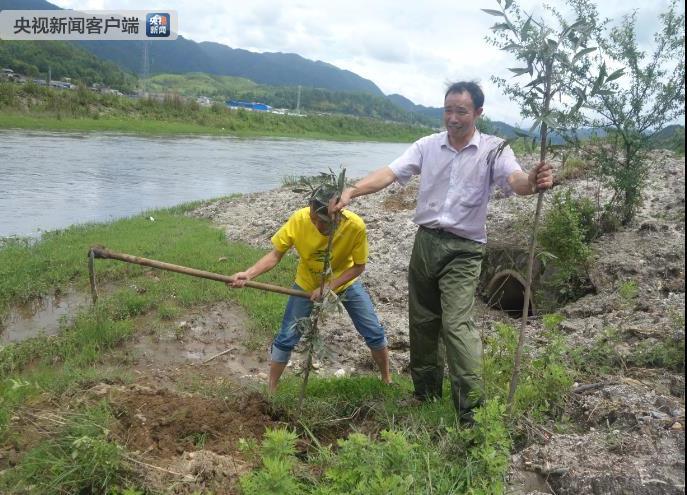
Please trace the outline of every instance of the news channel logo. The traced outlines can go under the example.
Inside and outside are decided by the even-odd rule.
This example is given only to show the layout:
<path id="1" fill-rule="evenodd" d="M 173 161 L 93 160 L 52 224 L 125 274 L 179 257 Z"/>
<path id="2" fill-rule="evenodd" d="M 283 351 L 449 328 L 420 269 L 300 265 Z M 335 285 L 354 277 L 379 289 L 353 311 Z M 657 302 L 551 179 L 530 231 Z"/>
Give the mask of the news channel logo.
<path id="1" fill-rule="evenodd" d="M 161 13 L 148 13 L 146 16 L 146 36 L 152 38 L 158 38 L 169 37 L 170 35 L 171 18 L 169 13 Z"/>
<path id="2" fill-rule="evenodd" d="M 0 10 L 0 40 L 152 40 L 175 40 L 178 36 L 178 17 L 176 11 L 122 11 L 28 10 Z"/>

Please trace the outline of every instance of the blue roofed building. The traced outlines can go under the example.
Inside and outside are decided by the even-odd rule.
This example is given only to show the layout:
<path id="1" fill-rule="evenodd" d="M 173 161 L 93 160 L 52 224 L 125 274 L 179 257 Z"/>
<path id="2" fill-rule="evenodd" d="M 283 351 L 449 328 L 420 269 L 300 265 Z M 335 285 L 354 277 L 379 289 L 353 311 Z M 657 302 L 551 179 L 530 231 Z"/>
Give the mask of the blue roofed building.
<path id="1" fill-rule="evenodd" d="M 268 105 L 263 103 L 242 101 L 243 100 L 232 100 L 230 99 L 225 102 L 228 107 L 232 109 L 244 109 L 254 111 L 271 111 L 272 107 Z"/>

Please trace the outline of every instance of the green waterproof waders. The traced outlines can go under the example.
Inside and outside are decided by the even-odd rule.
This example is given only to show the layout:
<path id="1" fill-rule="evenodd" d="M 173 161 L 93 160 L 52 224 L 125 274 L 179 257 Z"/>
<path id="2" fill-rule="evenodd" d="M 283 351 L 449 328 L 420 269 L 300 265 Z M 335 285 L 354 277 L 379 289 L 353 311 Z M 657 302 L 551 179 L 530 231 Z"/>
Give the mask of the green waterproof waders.
<path id="1" fill-rule="evenodd" d="M 410 367 L 416 395 L 421 400 L 441 398 L 444 366 L 444 349 L 449 368 L 452 396 L 456 410 L 460 415 L 464 415 L 481 402 L 483 393 L 481 366 L 482 343 L 472 318 L 475 293 L 485 249 L 483 244 L 456 236 L 447 232 L 420 227 L 416 235 L 409 268 L 409 311 Z M 440 336 L 445 346 L 439 345 Z"/>

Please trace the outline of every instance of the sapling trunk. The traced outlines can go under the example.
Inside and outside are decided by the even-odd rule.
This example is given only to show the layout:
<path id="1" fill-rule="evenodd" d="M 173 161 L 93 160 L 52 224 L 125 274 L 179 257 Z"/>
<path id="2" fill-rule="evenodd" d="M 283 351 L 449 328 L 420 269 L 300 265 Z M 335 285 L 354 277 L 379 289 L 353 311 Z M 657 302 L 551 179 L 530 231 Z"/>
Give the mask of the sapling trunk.
<path id="1" fill-rule="evenodd" d="M 300 390 L 298 408 L 300 412 L 302 405 L 305 395 L 310 371 L 312 366 L 314 345 L 319 332 L 318 324 L 322 309 L 321 305 L 325 299 L 327 295 L 324 290 L 330 270 L 330 257 L 334 234 L 337 226 L 337 221 L 333 219 L 328 236 L 327 248 L 325 254 L 323 264 L 323 269 L 320 282 L 320 293 L 319 304 L 314 307 L 310 317 L 311 323 L 311 337 L 308 343 L 308 348 L 306 362 L 303 379 Z"/>
<path id="2" fill-rule="evenodd" d="M 514 365 L 508 394 L 507 405 L 509 416 L 512 411 L 514 399 L 517 388 L 521 364 L 522 355 L 526 337 L 526 328 L 528 321 L 531 291 L 536 243 L 536 237 L 539 220 L 543 202 L 544 191 L 539 191 L 538 193 L 536 209 L 530 239 L 526 281 L 519 339 L 514 359 Z M 547 142 L 548 126 L 543 120 L 540 127 L 540 158 L 539 163 L 545 163 L 547 152 Z M 551 98 L 551 65 L 547 65 L 546 83 L 545 90 L 542 115 L 546 115 L 549 111 Z"/>

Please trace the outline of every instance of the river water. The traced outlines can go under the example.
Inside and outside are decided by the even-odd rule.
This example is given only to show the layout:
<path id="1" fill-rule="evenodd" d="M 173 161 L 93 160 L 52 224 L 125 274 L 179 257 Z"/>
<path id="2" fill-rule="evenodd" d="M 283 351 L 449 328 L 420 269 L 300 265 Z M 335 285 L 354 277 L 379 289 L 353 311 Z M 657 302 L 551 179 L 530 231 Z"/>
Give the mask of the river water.
<path id="1" fill-rule="evenodd" d="M 38 237 L 42 231 L 59 229 L 78 223 L 107 221 L 132 215 L 150 209 L 232 194 L 267 190 L 280 186 L 284 176 L 313 175 L 343 166 L 347 168 L 347 177 L 358 177 L 389 163 L 406 149 L 409 144 L 358 142 L 336 142 L 295 139 L 285 139 L 175 136 L 171 137 L 144 137 L 116 134 L 35 132 L 0 130 L 0 237 L 19 236 Z"/>

